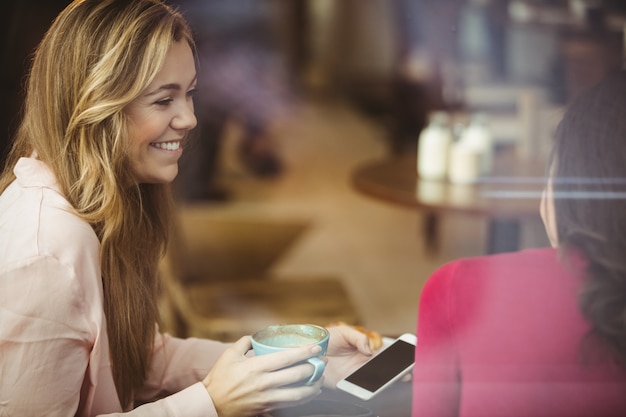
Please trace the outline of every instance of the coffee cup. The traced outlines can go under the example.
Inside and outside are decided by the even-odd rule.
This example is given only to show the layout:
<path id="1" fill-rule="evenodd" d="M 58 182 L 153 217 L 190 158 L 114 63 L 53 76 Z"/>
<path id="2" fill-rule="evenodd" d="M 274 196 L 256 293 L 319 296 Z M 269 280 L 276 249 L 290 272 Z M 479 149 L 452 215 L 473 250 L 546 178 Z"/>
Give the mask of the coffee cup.
<path id="1" fill-rule="evenodd" d="M 327 329 L 323 327 L 311 324 L 282 324 L 280 325 L 271 325 L 263 329 L 258 331 L 251 336 L 251 341 L 253 349 L 256 355 L 263 355 L 276 352 L 307 345 L 317 345 L 321 347 L 321 352 L 317 355 L 306 360 L 314 367 L 314 374 L 303 384 L 311 385 L 322 376 L 325 366 L 325 362 L 317 356 L 321 356 L 325 355 L 328 347 L 329 337 L 329 333 Z"/>

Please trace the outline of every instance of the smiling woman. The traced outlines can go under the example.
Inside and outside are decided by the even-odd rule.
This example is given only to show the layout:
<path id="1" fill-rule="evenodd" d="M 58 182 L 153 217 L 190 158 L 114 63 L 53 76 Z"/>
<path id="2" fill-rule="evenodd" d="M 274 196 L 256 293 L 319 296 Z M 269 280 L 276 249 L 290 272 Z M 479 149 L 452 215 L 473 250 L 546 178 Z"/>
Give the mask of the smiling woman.
<path id="1" fill-rule="evenodd" d="M 196 81 L 195 48 L 190 29 L 181 15 L 160 0 L 76 0 L 60 13 L 37 48 L 29 74 L 24 114 L 0 180 L 0 255 L 0 415 L 96 416 L 133 410 L 133 416 L 239 416 L 258 415 L 278 407 L 305 402 L 320 392 L 322 380 L 307 386 L 290 387 L 294 383 L 308 378 L 313 371 L 303 361 L 320 352 L 308 346 L 261 357 L 246 356 L 251 346 L 248 336 L 231 345 L 208 340 L 174 338 L 158 331 L 157 265 L 166 247 L 171 215 L 170 183 L 176 176 L 185 136 L 196 124 L 192 99 Z M 338 380 L 371 354 L 366 336 L 347 326 L 332 327 L 326 372 Z"/>
<path id="2" fill-rule="evenodd" d="M 129 104 L 125 110 L 130 122 L 130 136 L 132 140 L 129 156 L 130 162 L 138 182 L 149 183 L 170 183 L 178 173 L 178 160 L 182 154 L 182 141 L 188 131 L 194 128 L 196 124 L 193 105 L 193 93 L 195 88 L 196 76 L 193 53 L 188 43 L 179 41 L 173 44 L 166 56 L 163 67 L 143 93 Z"/>

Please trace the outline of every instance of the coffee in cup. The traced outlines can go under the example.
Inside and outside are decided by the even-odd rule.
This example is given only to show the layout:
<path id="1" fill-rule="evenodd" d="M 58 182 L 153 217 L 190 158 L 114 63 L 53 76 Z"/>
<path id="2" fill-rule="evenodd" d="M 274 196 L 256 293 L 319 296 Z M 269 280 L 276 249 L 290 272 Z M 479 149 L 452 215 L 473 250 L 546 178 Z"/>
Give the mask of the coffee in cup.
<path id="1" fill-rule="evenodd" d="M 251 341 L 255 355 L 262 355 L 276 352 L 307 345 L 316 345 L 320 346 L 322 350 L 318 355 L 307 360 L 315 369 L 313 375 L 303 384 L 311 385 L 322 376 L 325 366 L 325 362 L 316 356 L 324 356 L 327 350 L 329 339 L 329 333 L 327 329 L 323 327 L 311 324 L 283 324 L 281 325 L 272 325 L 258 331 L 251 336 Z"/>

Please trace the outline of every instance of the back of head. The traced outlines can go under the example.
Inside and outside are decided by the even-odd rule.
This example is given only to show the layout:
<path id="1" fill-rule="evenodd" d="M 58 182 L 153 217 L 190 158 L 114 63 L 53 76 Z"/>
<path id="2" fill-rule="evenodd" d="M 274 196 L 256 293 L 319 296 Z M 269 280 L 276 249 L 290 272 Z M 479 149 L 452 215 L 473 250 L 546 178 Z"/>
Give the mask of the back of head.
<path id="1" fill-rule="evenodd" d="M 554 203 L 559 246 L 565 250 L 575 248 L 582 251 L 589 261 L 587 281 L 580 298 L 581 310 L 593 327 L 592 334 L 605 341 L 621 362 L 626 365 L 626 273 L 626 72 L 616 72 L 582 94 L 571 104 L 558 128 L 553 154 L 551 175 L 553 179 Z"/>
<path id="2" fill-rule="evenodd" d="M 559 242 L 564 243 L 582 244 L 591 242 L 578 242 L 577 236 L 585 236 L 587 241 L 593 236 L 597 243 L 603 242 L 626 250 L 626 198 L 621 194 L 626 192 L 626 72 L 613 73 L 600 83 L 582 94 L 570 105 L 558 128 L 553 152 L 552 175 L 554 182 L 556 219 Z"/>

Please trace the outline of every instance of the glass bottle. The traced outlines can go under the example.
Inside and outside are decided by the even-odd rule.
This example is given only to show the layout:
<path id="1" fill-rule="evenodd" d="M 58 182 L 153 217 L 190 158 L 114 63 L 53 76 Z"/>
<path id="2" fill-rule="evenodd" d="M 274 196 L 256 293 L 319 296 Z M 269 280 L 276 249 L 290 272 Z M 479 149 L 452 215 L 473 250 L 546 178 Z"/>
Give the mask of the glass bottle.
<path id="1" fill-rule="evenodd" d="M 450 146 L 452 142 L 452 134 L 449 124 L 450 117 L 446 112 L 438 111 L 432 114 L 428 124 L 420 133 L 418 145 L 417 170 L 419 177 L 423 179 L 434 180 L 445 180 L 446 176 Z"/>

